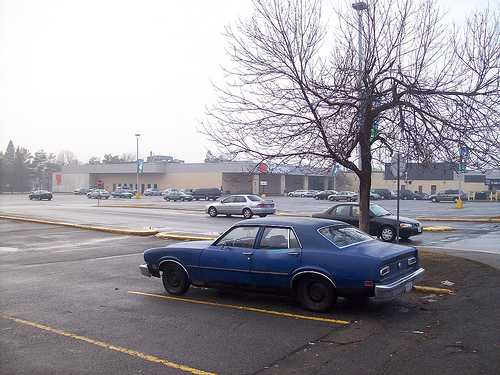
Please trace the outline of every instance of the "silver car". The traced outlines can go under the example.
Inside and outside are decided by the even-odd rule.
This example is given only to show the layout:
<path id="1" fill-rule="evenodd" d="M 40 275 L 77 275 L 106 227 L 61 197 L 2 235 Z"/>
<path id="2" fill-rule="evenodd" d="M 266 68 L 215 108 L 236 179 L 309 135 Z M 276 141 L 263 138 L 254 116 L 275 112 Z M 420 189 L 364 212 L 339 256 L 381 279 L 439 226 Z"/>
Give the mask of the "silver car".
<path id="1" fill-rule="evenodd" d="M 275 203 L 271 200 L 265 200 L 255 195 L 232 195 L 220 201 L 209 204 L 205 208 L 205 213 L 208 213 L 211 217 L 215 217 L 220 214 L 224 214 L 228 216 L 235 215 L 242 215 L 247 219 L 251 218 L 254 214 L 263 217 L 276 212 Z"/>
<path id="2" fill-rule="evenodd" d="M 87 197 L 90 199 L 91 198 L 95 198 L 99 199 L 103 198 L 107 199 L 110 197 L 110 193 L 106 190 L 102 189 L 92 189 L 91 191 L 87 193 Z"/>

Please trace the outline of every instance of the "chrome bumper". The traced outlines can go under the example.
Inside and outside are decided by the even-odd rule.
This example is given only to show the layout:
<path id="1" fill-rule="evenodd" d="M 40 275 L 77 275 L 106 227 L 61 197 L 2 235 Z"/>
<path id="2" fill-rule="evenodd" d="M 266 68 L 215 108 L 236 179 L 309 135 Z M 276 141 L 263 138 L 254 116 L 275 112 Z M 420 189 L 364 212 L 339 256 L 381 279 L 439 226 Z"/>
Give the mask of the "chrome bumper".
<path id="1" fill-rule="evenodd" d="M 412 273 L 402 278 L 397 280 L 390 284 L 375 285 L 375 298 L 385 299 L 394 297 L 402 293 L 412 291 L 413 285 L 419 283 L 424 277 L 425 269 L 420 268 Z"/>
<path id="2" fill-rule="evenodd" d="M 141 264 L 143 265 L 139 265 L 139 268 L 142 275 L 149 277 L 151 277 L 151 274 L 146 264 Z"/>

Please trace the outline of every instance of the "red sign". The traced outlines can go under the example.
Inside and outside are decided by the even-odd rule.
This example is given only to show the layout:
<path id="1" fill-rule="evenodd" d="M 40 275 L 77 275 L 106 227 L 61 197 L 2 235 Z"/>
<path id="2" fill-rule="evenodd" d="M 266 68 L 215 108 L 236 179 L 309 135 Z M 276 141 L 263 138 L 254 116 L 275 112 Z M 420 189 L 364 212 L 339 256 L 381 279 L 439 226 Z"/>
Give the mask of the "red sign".
<path id="1" fill-rule="evenodd" d="M 104 185 L 103 181 L 102 180 L 98 180 L 97 183 L 98 187 L 103 187 Z"/>

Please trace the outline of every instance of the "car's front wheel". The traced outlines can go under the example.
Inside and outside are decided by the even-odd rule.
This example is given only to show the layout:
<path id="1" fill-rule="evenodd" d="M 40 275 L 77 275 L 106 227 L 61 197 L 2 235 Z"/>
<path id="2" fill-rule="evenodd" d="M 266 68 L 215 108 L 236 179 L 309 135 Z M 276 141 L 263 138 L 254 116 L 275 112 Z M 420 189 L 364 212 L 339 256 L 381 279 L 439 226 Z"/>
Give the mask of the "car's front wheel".
<path id="1" fill-rule="evenodd" d="M 434 203 L 438 202 L 437 198 L 434 197 L 430 200 Z"/>
<path id="2" fill-rule="evenodd" d="M 298 288 L 298 298 L 302 305 L 308 310 L 316 312 L 325 312 L 331 309 L 337 301 L 337 294 L 332 284 L 323 277 L 316 275 L 312 275 L 303 278 L 300 282 Z"/>
<path id="3" fill-rule="evenodd" d="M 327 198 L 331 201 L 335 201 L 335 198 L 331 197 Z"/>
<path id="4" fill-rule="evenodd" d="M 170 294 L 175 295 L 181 295 L 185 294 L 188 290 L 190 286 L 190 281 L 185 271 L 179 265 L 174 263 L 169 263 L 165 268 L 162 275 L 162 279 L 165 290 Z"/>
<path id="5" fill-rule="evenodd" d="M 249 219 L 252 218 L 253 214 L 251 210 L 249 208 L 245 208 L 243 211 L 243 215 L 245 219 Z"/>
<path id="6" fill-rule="evenodd" d="M 218 213 L 216 208 L 212 206 L 208 209 L 208 213 L 211 217 L 215 217 L 219 214 Z"/>
<path id="7" fill-rule="evenodd" d="M 395 230 L 393 227 L 389 226 L 385 226 L 381 228 L 380 233 L 380 238 L 385 242 L 392 242 L 395 238 L 396 235 Z"/>

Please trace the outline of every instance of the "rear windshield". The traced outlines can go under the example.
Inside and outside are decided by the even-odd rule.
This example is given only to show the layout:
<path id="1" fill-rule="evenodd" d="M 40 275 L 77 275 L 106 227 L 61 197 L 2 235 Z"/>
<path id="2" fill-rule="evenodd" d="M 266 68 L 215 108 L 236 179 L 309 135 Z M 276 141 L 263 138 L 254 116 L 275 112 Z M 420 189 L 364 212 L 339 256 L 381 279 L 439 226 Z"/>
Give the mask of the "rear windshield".
<path id="1" fill-rule="evenodd" d="M 348 225 L 336 225 L 332 226 L 329 226 L 318 229 L 319 233 L 339 248 L 346 247 L 358 243 L 373 240 L 373 238 L 364 232 L 352 226 Z"/>
<path id="2" fill-rule="evenodd" d="M 254 201 L 254 202 L 258 201 L 262 201 L 263 200 L 259 197 L 254 195 L 249 195 L 248 198 L 250 201 Z"/>

